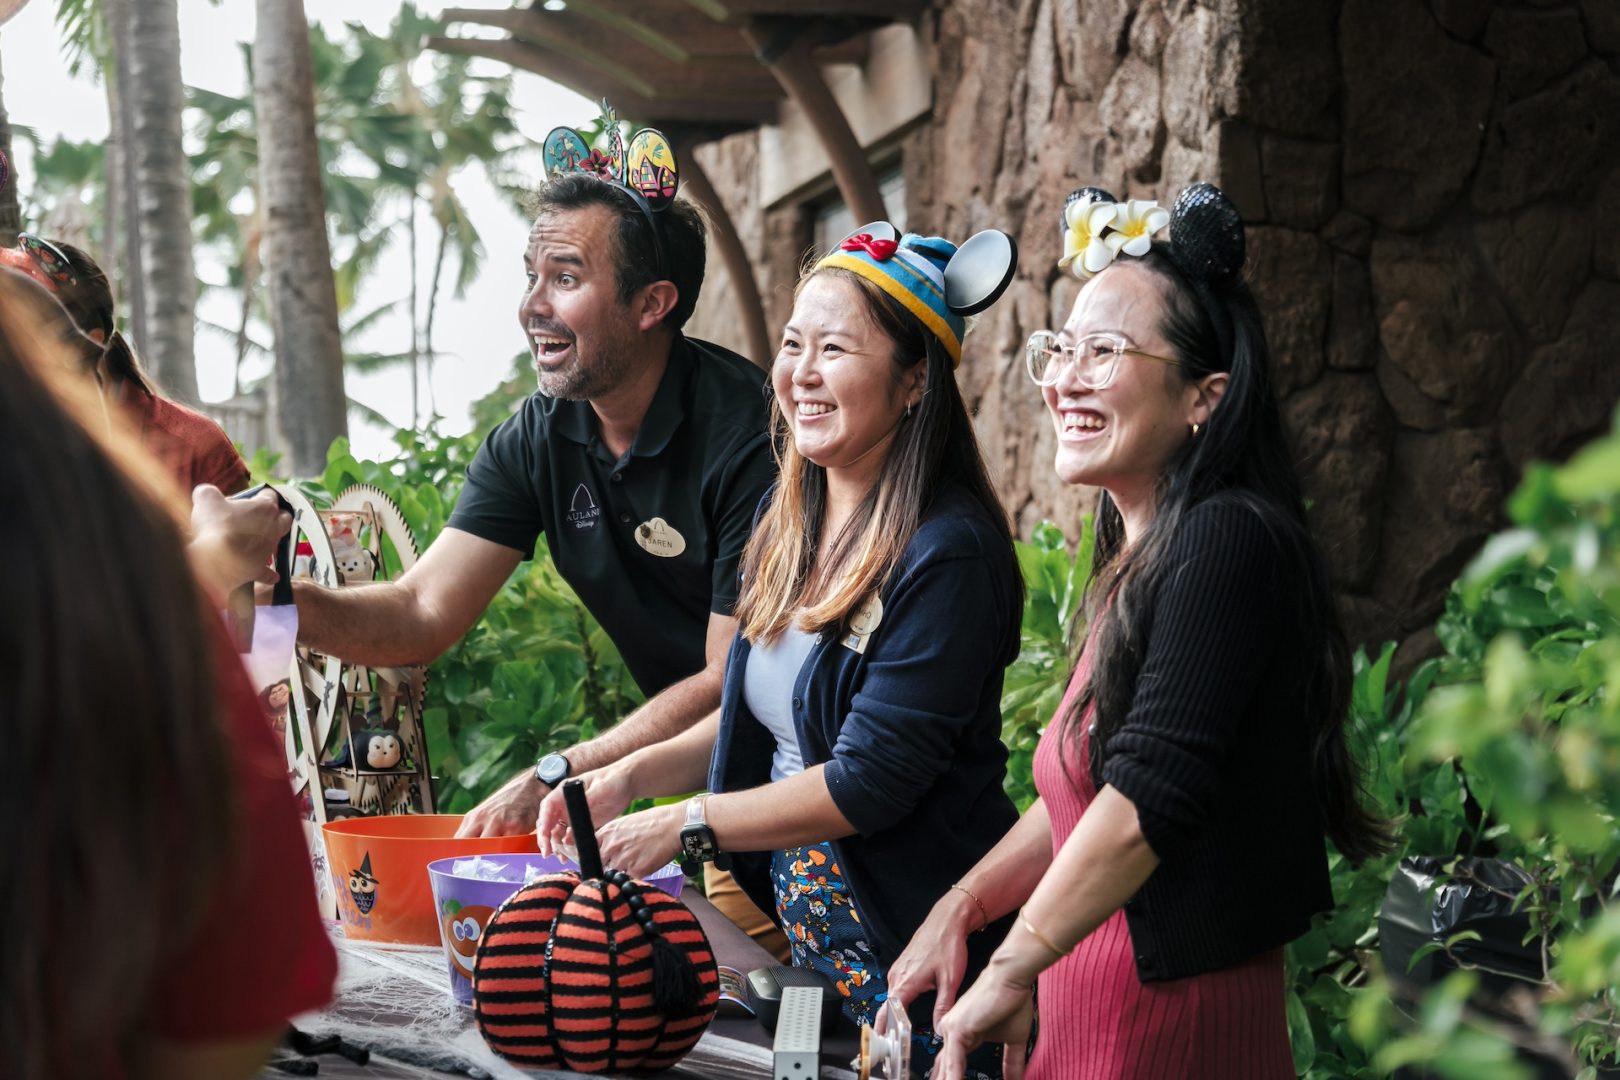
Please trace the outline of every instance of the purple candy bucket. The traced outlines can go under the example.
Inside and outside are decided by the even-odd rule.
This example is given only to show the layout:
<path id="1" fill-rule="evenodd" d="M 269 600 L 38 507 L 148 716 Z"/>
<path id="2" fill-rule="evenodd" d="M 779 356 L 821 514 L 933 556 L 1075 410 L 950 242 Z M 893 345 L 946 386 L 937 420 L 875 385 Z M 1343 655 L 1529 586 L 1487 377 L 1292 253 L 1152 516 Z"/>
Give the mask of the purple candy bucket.
<path id="1" fill-rule="evenodd" d="M 576 862 L 557 856 L 503 853 L 485 856 L 468 856 L 434 861 L 427 865 L 435 913 L 450 975 L 452 994 L 461 1005 L 470 1006 L 472 1001 L 471 975 L 478 939 L 494 912 L 532 877 L 579 869 Z M 661 890 L 678 897 L 685 882 L 679 864 L 671 863 L 645 880 Z M 480 867 L 474 872 L 467 864 L 476 858 Z M 463 874 L 454 872 L 457 863 L 462 864 Z"/>

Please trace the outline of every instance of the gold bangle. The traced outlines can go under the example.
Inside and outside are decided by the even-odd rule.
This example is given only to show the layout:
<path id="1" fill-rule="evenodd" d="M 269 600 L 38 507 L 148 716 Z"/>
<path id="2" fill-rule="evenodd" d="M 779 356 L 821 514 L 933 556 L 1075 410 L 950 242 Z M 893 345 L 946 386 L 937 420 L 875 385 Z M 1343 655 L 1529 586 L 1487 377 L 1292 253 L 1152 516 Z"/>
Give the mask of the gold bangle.
<path id="1" fill-rule="evenodd" d="M 1060 958 L 1068 956 L 1069 951 L 1058 948 L 1052 941 L 1043 934 L 1032 924 L 1024 910 L 1020 908 L 1019 915 L 1019 921 L 1022 928 L 1042 945 Z"/>
<path id="2" fill-rule="evenodd" d="M 974 902 L 981 912 L 982 920 L 981 926 L 975 932 L 982 931 L 989 923 L 988 913 L 984 905 L 975 893 L 958 883 L 954 883 L 948 888 L 960 891 L 969 897 Z"/>

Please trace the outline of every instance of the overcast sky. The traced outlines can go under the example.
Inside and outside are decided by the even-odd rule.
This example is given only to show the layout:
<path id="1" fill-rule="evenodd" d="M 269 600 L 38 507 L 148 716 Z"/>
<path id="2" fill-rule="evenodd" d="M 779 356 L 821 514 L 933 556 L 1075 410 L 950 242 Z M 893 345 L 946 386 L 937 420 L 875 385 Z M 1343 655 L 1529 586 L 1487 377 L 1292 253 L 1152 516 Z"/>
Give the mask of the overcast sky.
<path id="1" fill-rule="evenodd" d="M 436 347 L 445 354 L 435 371 L 434 388 L 445 431 L 458 434 L 469 428 L 468 406 L 504 379 L 514 354 L 525 346 L 516 316 L 526 224 L 498 195 L 475 165 L 460 173 L 455 185 L 485 243 L 487 255 L 477 280 L 461 301 L 442 294 L 435 329 Z M 47 144 L 58 134 L 75 140 L 104 139 L 108 132 L 105 91 L 94 78 L 68 76 L 53 18 L 53 0 L 33 0 L 0 30 L 5 102 L 13 124 L 34 127 Z M 188 84 L 234 95 L 245 93 L 247 82 L 236 43 L 253 38 L 255 19 L 253 0 L 183 0 L 179 3 L 183 77 Z M 556 124 L 584 124 L 598 111 L 591 103 L 535 75 L 518 72 L 514 92 L 518 127 L 537 141 Z M 345 21 L 358 21 L 382 33 L 398 11 L 398 0 L 306 0 L 306 11 L 334 35 Z M 398 373 L 349 378 L 349 394 L 403 425 L 410 421 L 409 376 Z M 234 347 L 227 340 L 202 331 L 197 338 L 198 379 L 205 401 L 229 396 Z M 357 302 L 361 311 L 409 294 L 408 258 L 402 244 L 383 261 Z M 410 335 L 403 310 L 351 346 L 374 351 L 404 351 Z M 351 438 L 361 456 L 391 456 L 393 448 L 385 430 L 351 422 Z M 221 295 L 202 307 L 200 316 L 229 326 L 236 304 Z M 18 142 L 15 175 L 25 194 L 30 176 L 30 152 Z M 424 266 L 432 266 L 432 229 L 422 228 L 418 255 Z M 506 7 L 500 0 L 458 0 L 461 6 Z M 223 281 L 221 268 L 202 265 L 200 276 Z M 489 62 L 483 73 L 499 73 L 505 68 Z M 421 6 L 437 11 L 430 0 Z"/>

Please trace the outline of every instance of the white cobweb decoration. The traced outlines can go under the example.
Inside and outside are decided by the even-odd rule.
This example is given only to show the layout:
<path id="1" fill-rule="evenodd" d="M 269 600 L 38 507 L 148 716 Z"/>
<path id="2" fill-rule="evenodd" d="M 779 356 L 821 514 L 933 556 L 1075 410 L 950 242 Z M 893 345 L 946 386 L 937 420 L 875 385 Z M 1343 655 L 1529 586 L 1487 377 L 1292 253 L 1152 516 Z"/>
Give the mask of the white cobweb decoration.
<path id="1" fill-rule="evenodd" d="M 518 1069 L 491 1051 L 474 1025 L 471 1010 L 458 1004 L 452 995 L 446 958 L 441 946 L 383 945 L 348 940 L 334 932 L 333 941 L 339 956 L 339 974 L 331 1008 L 295 1018 L 292 1025 L 318 1039 L 335 1035 L 347 1044 L 369 1050 L 375 1063 L 387 1063 L 389 1076 L 413 1080 L 440 1080 L 447 1076 L 470 1076 L 478 1080 L 528 1080 L 532 1077 L 599 1079 L 568 1071 Z M 716 1034 L 711 1028 L 681 1063 L 663 1075 L 711 1080 L 755 1080 L 771 1071 L 773 1059 L 770 1048 Z M 822 1077 L 854 1079 L 854 1073 L 841 1069 L 842 1063 L 824 1054 Z"/>

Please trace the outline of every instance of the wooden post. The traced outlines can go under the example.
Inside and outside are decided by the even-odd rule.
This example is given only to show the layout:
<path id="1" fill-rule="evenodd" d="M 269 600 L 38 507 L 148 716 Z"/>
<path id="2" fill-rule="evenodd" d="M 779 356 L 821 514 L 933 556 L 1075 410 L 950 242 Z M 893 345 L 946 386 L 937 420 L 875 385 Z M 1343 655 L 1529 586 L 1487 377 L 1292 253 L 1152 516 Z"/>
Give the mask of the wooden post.
<path id="1" fill-rule="evenodd" d="M 696 158 L 692 141 L 683 139 L 679 151 L 682 187 L 708 210 L 710 234 L 733 286 L 746 339 L 748 359 L 768 370 L 773 352 L 765 321 L 762 301 L 753 268 L 727 209 Z"/>
<path id="2" fill-rule="evenodd" d="M 811 53 L 810 40 L 802 33 L 786 39 L 783 31 L 772 34 L 765 24 L 753 21 L 742 32 L 791 100 L 802 110 L 815 131 L 827 155 L 831 173 L 843 199 L 858 223 L 886 219 L 887 215 L 874 173 L 867 157 Z"/>

